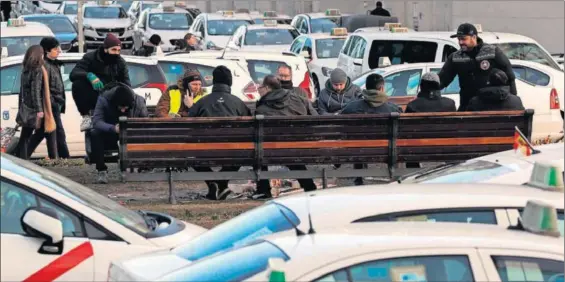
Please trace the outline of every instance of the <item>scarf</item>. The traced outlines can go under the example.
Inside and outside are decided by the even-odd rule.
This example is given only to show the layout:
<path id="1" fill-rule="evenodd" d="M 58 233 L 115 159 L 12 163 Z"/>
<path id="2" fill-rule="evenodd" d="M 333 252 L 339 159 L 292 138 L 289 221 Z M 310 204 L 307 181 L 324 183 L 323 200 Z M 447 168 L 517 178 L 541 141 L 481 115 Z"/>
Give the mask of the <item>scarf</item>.
<path id="1" fill-rule="evenodd" d="M 56 125 L 53 114 L 52 109 L 49 85 L 49 79 L 48 74 L 46 68 L 42 66 L 44 89 L 43 105 L 44 111 L 44 132 L 49 133 L 56 131 Z"/>

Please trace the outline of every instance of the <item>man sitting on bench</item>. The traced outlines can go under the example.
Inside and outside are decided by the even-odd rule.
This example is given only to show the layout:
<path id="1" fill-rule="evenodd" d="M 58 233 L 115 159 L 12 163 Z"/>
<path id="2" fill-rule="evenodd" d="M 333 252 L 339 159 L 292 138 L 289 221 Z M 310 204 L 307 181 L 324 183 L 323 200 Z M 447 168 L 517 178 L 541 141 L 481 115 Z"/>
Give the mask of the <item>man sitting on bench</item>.
<path id="1" fill-rule="evenodd" d="M 92 119 L 93 125 L 91 132 L 92 162 L 96 163 L 96 168 L 98 172 L 96 183 L 104 184 L 108 184 L 107 171 L 107 166 L 105 165 L 104 154 L 105 150 L 118 148 L 117 143 L 119 139 L 119 116 L 136 117 L 147 117 L 148 113 L 144 98 L 134 93 L 130 87 L 122 83 L 117 83 L 114 85 L 108 86 L 108 88 L 103 94 L 99 96 Z"/>

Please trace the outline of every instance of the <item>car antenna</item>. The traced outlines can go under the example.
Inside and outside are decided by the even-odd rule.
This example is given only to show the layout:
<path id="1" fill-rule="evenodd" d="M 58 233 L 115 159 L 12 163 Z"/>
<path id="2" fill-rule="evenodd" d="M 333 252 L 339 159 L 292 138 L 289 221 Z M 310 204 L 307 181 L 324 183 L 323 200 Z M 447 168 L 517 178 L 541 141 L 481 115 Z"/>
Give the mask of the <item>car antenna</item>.
<path id="1" fill-rule="evenodd" d="M 222 55 L 218 58 L 216 59 L 224 59 L 224 56 L 226 52 L 227 48 L 233 37 L 233 34 L 232 34 L 229 39 L 224 48 Z"/>
<path id="2" fill-rule="evenodd" d="M 309 227 L 308 234 L 314 234 L 316 233 L 313 227 L 313 226 L 311 218 L 310 204 L 309 199 L 310 196 L 307 194 L 306 193 L 307 200 L 306 198 L 307 209 L 308 217 Z"/>
<path id="3" fill-rule="evenodd" d="M 301 230 L 298 227 L 294 222 L 290 220 L 286 214 L 281 210 L 280 206 L 276 203 L 273 204 L 277 205 L 277 208 L 279 211 L 288 222 L 292 225 L 296 232 L 296 236 L 299 237 L 305 235 L 305 233 Z"/>

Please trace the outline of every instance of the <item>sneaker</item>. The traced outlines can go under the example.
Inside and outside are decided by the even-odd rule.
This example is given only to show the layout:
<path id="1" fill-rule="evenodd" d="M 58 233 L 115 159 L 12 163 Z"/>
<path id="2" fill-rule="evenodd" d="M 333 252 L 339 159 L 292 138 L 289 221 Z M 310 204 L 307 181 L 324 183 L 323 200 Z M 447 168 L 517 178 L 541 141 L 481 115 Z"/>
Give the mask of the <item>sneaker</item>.
<path id="1" fill-rule="evenodd" d="M 210 200 L 217 200 L 218 198 L 218 191 L 219 189 L 217 183 L 213 182 L 212 182 L 209 187 L 209 189 L 208 193 L 205 197 Z"/>
<path id="2" fill-rule="evenodd" d="M 108 184 L 108 178 L 107 171 L 99 171 L 98 174 L 96 183 L 101 184 Z"/>
<path id="3" fill-rule="evenodd" d="M 91 121 L 91 117 L 88 115 L 84 115 L 83 117 L 82 115 L 82 120 L 80 126 L 80 131 L 83 132 L 87 130 L 91 129 L 92 125 Z"/>

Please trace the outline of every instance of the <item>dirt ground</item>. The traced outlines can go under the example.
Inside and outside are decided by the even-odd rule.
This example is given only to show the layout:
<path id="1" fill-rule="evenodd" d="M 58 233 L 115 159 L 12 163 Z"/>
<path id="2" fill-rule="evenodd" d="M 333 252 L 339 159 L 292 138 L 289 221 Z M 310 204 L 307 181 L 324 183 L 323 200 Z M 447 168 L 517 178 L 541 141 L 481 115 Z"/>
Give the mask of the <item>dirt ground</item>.
<path id="1" fill-rule="evenodd" d="M 109 184 L 93 184 L 96 177 L 96 171 L 93 166 L 85 165 L 83 161 L 78 159 L 73 159 L 62 161 L 51 161 L 41 160 L 34 162 L 88 187 L 99 193 L 123 204 L 132 210 L 148 210 L 165 213 L 194 224 L 210 228 L 264 203 L 264 201 L 256 200 L 248 200 L 246 196 L 252 193 L 255 185 L 247 181 L 230 181 L 230 188 L 242 197 L 229 199 L 225 201 L 210 201 L 203 198 L 207 191 L 205 182 L 175 181 L 175 192 L 178 204 L 174 205 L 168 204 L 168 184 L 164 182 L 136 182 L 124 183 L 119 180 L 119 170 L 116 164 L 109 164 Z M 329 179 L 329 188 L 353 185 L 353 179 Z M 280 188 L 281 195 L 302 192 L 296 186 L 292 188 L 290 182 Z M 383 182 L 378 180 L 369 180 L 367 184 Z M 314 181 L 321 187 L 321 180 Z"/>

